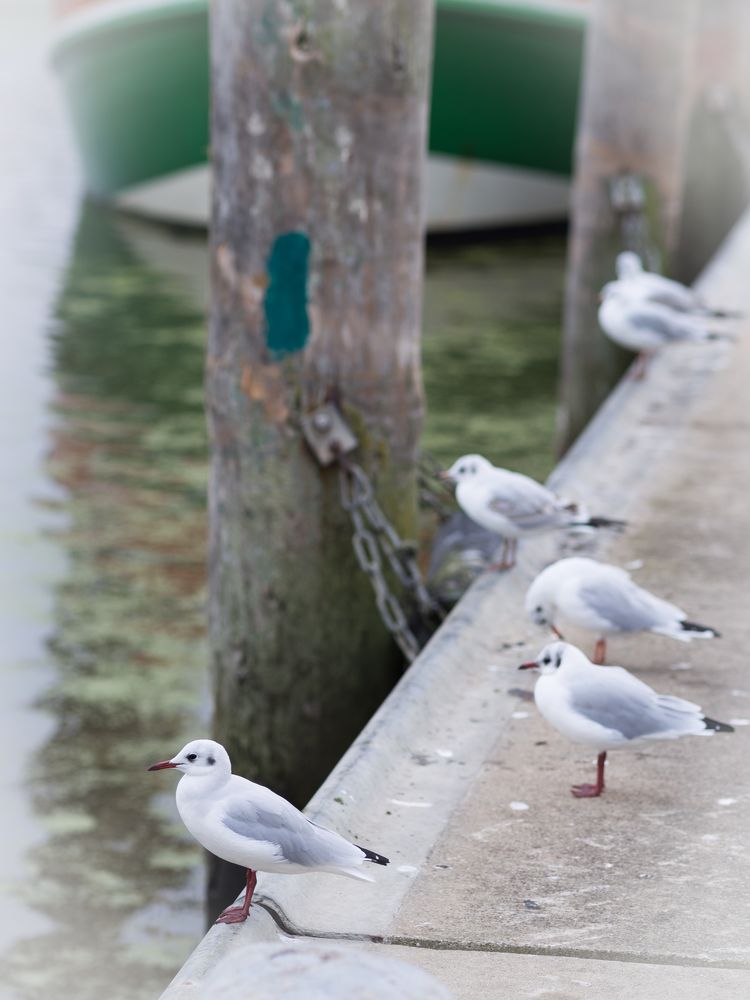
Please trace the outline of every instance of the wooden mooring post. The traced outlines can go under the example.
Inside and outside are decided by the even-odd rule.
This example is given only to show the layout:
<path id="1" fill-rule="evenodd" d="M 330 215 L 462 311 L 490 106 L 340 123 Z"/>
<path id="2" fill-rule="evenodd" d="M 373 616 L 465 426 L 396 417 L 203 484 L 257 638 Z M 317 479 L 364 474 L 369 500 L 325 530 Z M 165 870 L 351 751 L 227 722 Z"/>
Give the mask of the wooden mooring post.
<path id="1" fill-rule="evenodd" d="M 402 535 L 414 537 L 416 522 L 416 447 L 423 409 L 420 369 L 420 336 L 423 257 L 422 188 L 432 47 L 433 0 L 315 0 L 215 0 L 211 7 L 213 214 L 211 242 L 213 293 L 207 367 L 207 394 L 212 446 L 210 497 L 210 618 L 215 704 L 214 734 L 229 747 L 237 769 L 303 805 L 391 687 L 398 673 L 399 655 L 379 617 L 369 581 L 353 559 L 350 518 L 341 506 L 337 470 L 318 466 L 300 434 L 301 417 L 328 400 L 338 405 L 361 442 L 357 457 L 375 481 L 378 499 Z M 219 887 L 208 905 L 212 912 L 227 901 L 227 889 Z"/>
<path id="2" fill-rule="evenodd" d="M 645 181 L 652 229 L 667 257 L 676 244 L 682 197 L 685 153 L 694 86 L 694 63 L 700 0 L 595 0 L 586 42 L 579 117 L 566 290 L 558 435 L 559 451 L 566 450 L 609 392 L 625 365 L 624 354 L 601 335 L 597 320 L 598 293 L 602 285 L 613 277 L 614 258 L 620 249 L 617 219 L 611 203 L 610 184 L 617 175 L 627 172 L 638 175 Z"/>

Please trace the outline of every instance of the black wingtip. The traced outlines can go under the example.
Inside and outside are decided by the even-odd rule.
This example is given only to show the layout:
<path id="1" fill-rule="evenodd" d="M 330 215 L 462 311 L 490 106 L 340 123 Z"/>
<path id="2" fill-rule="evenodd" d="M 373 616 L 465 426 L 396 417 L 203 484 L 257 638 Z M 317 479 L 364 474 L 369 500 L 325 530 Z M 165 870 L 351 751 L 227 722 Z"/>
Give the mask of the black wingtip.
<path id="1" fill-rule="evenodd" d="M 389 859 L 370 850 L 359 845 L 356 845 L 365 855 L 366 860 L 376 864 L 385 866 L 391 863 Z"/>
<path id="2" fill-rule="evenodd" d="M 684 620 L 680 622 L 682 631 L 708 633 L 714 637 L 720 638 L 721 634 L 716 629 L 699 623 Z"/>
<path id="3" fill-rule="evenodd" d="M 715 310 L 711 309 L 709 313 L 710 316 L 722 319 L 740 319 L 745 317 L 745 313 L 741 311 L 721 310 Z"/>
<path id="4" fill-rule="evenodd" d="M 702 719 L 706 729 L 721 732 L 735 732 L 733 725 L 723 723 L 705 716 Z"/>
<path id="5" fill-rule="evenodd" d="M 608 528 L 620 531 L 624 530 L 627 526 L 627 522 L 622 520 L 612 519 L 604 517 L 592 517 L 585 523 L 589 526 L 595 528 Z"/>

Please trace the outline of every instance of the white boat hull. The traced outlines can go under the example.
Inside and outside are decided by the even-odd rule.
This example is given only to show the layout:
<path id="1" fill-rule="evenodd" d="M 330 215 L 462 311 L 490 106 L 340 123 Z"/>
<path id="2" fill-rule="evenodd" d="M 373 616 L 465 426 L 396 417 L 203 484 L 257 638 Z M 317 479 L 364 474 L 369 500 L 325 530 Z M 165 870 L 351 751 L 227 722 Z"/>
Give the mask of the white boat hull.
<path id="1" fill-rule="evenodd" d="M 566 219 L 568 214 L 570 182 L 565 178 L 539 172 L 458 159 L 446 156 L 430 155 L 428 159 L 426 194 L 426 215 L 428 232 L 441 232 L 535 224 Z M 206 163 L 125 190 L 115 199 L 119 206 L 134 213 L 166 222 L 206 228 L 210 214 L 211 171 Z"/>

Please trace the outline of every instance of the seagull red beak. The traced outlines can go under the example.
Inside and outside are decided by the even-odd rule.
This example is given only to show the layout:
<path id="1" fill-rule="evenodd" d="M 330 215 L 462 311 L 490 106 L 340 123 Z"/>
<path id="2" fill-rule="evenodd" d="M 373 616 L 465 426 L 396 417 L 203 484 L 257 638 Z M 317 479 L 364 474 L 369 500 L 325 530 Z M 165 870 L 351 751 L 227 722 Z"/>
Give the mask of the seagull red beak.
<path id="1" fill-rule="evenodd" d="M 519 670 L 523 670 L 532 669 L 538 668 L 538 665 L 536 661 L 531 661 L 520 664 L 518 668 Z"/>
<path id="2" fill-rule="evenodd" d="M 437 473 L 437 478 L 443 481 L 452 481 L 452 477 L 449 471 L 445 470 L 442 470 Z"/>
<path id="3" fill-rule="evenodd" d="M 158 762 L 148 767 L 147 771 L 155 771 L 163 769 L 172 768 L 176 768 L 176 764 L 169 760 Z"/>

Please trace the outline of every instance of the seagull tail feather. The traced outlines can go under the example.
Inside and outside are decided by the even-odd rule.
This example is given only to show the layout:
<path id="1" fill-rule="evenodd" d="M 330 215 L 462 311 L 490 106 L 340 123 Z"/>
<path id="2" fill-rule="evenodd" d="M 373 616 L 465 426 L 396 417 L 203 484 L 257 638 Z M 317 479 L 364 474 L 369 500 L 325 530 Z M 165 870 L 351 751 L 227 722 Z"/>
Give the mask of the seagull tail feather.
<path id="1" fill-rule="evenodd" d="M 741 311 L 735 310 L 726 310 L 708 309 L 706 311 L 706 315 L 719 319 L 743 319 L 745 314 Z"/>
<path id="2" fill-rule="evenodd" d="M 595 528 L 608 528 L 620 531 L 624 530 L 627 525 L 626 521 L 599 516 L 595 516 L 584 520 L 574 522 L 572 526 L 583 526 Z"/>

